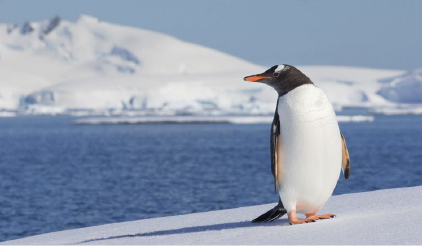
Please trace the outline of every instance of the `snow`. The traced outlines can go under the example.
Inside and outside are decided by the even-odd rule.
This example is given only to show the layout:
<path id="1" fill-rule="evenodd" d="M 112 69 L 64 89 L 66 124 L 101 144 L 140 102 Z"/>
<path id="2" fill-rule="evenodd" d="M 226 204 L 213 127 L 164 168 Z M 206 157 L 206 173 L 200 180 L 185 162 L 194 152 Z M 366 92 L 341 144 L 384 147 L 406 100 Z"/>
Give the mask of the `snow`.
<path id="1" fill-rule="evenodd" d="M 375 114 L 392 115 L 422 115 L 422 107 L 412 107 L 412 105 L 409 105 L 405 106 L 401 105 L 396 108 L 377 108 L 372 110 L 371 112 Z"/>
<path id="2" fill-rule="evenodd" d="M 387 100 L 377 93 L 382 85 L 379 80 L 390 77 L 401 75 L 405 71 L 387 70 L 363 68 L 343 67 L 339 66 L 335 67 L 325 66 L 303 66 L 298 68 L 314 81 L 313 82 L 324 91 L 335 106 L 362 107 L 373 107 L 388 106 L 393 104 L 393 102 Z"/>
<path id="3" fill-rule="evenodd" d="M 12 90 L 0 87 L 0 97 L 4 102 L 0 103 L 0 108 L 15 109 L 23 109 L 30 113 L 38 113 L 26 109 L 33 104 L 68 109 L 125 109 L 134 97 L 148 99 L 147 107 L 161 112 L 170 109 L 172 115 L 179 110 L 189 110 L 188 108 L 203 108 L 204 102 L 218 103 L 219 107 L 231 107 L 232 103 L 240 104 L 250 99 L 250 90 L 261 90 L 258 85 L 248 85 L 241 80 L 246 73 L 255 70 L 260 70 L 260 67 L 227 54 L 194 44 L 181 41 L 166 35 L 150 31 L 103 22 L 93 17 L 81 16 L 76 23 L 55 18 L 38 23 L 29 23 L 33 31 L 23 34 L 11 26 L 0 24 L 0 47 L 2 54 L 2 69 L 6 70 L 11 69 L 20 73 L 43 79 L 50 83 L 37 83 L 25 78 L 20 79 L 21 85 Z M 0 73 L 1 85 L 11 85 L 10 76 Z M 54 95 L 46 102 L 42 95 Z M 31 103 L 16 99 L 29 97 Z M 50 27 L 48 34 L 45 33 L 46 27 Z"/>
<path id="4" fill-rule="evenodd" d="M 141 124 L 164 123 L 177 123 L 181 124 L 198 123 L 220 123 L 243 124 L 272 123 L 273 117 L 271 116 L 265 116 L 257 117 L 253 116 L 247 117 L 240 117 L 232 116 L 234 117 L 224 116 L 211 117 L 209 116 L 176 116 L 154 117 L 148 116 L 146 117 L 113 117 L 91 118 L 79 119 L 72 122 L 75 124 L 87 124 L 91 125 L 106 124 Z"/>
<path id="5" fill-rule="evenodd" d="M 0 117 L 15 117 L 16 115 L 16 113 L 15 112 L 1 111 L 0 112 Z"/>
<path id="6" fill-rule="evenodd" d="M 51 82 L 41 77 L 34 76 L 34 75 L 21 72 L 13 69 L 7 68 L 0 66 L 0 109 L 14 110 L 20 102 L 23 94 L 30 93 L 31 91 L 39 89 L 45 86 L 51 85 Z"/>
<path id="7" fill-rule="evenodd" d="M 419 197 L 422 193 L 422 186 L 403 188 L 341 195 L 331 197 L 320 213 L 334 213 L 338 217 L 313 223 L 298 225 L 289 225 L 286 216 L 271 223 L 254 224 L 249 221 L 273 207 L 276 203 L 263 205 L 184 215 L 156 218 L 91 227 L 44 234 L 1 243 L 6 245 L 27 244 L 118 244 L 122 245 L 127 244 L 202 244 L 321 244 L 421 244 L 422 240 L 420 233 L 422 229 L 422 224 L 419 220 L 422 216 L 422 201 Z"/>
<path id="8" fill-rule="evenodd" d="M 337 117 L 337 121 L 340 122 L 370 122 L 374 121 L 374 117 L 373 116 L 359 115 L 348 116 L 346 115 L 338 115 Z"/>
<path id="9" fill-rule="evenodd" d="M 0 109 L 14 110 L 22 114 L 72 114 L 76 111 L 109 113 L 110 110 L 117 111 L 135 110 L 145 113 L 160 115 L 194 114 L 199 115 L 225 115 L 232 114 L 255 115 L 273 115 L 277 94 L 272 88 L 258 83 L 245 82 L 242 78 L 248 75 L 261 73 L 268 69 L 206 47 L 182 41 L 167 35 L 151 31 L 104 22 L 94 17 L 82 15 L 75 23 L 55 17 L 41 22 L 29 22 L 21 27 L 14 25 L 0 24 L 0 49 L 1 53 L 0 82 Z M 326 93 L 338 112 L 345 107 L 362 107 L 374 110 L 381 108 L 401 110 L 400 104 L 406 103 L 413 107 L 422 108 L 420 93 L 420 70 L 410 71 L 330 66 L 297 66 Z"/>
<path id="10" fill-rule="evenodd" d="M 141 124 L 164 123 L 183 123 L 187 124 L 192 123 L 220 123 L 243 124 L 250 124 L 271 123 L 273 119 L 273 116 L 204 116 L 171 116 L 155 117 L 147 116 L 145 117 L 111 117 L 89 118 L 79 119 L 72 122 L 75 124 L 86 124 L 90 125 L 109 124 Z M 375 117 L 371 116 L 355 115 L 357 116 L 337 116 L 337 120 L 340 122 L 362 122 L 373 121 Z"/>
<path id="11" fill-rule="evenodd" d="M 422 104 L 422 68 L 416 69 L 400 76 L 395 77 L 383 80 L 387 84 L 379 90 L 379 94 L 390 101 L 402 103 L 416 104 L 414 103 Z"/>

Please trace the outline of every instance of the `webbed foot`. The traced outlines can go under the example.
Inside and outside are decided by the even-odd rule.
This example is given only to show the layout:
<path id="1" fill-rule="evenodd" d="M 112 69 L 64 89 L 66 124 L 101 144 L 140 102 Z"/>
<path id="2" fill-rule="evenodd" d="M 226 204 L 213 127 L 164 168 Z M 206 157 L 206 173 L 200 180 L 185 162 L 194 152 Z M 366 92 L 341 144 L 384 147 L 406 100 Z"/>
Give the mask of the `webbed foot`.
<path id="1" fill-rule="evenodd" d="M 316 215 L 316 213 L 304 214 L 306 215 L 306 219 L 301 220 L 297 218 L 296 210 L 293 210 L 288 213 L 289 224 L 290 222 L 291 226 L 293 224 L 299 224 L 315 222 L 318 220 L 334 218 L 336 216 L 332 214 L 319 215 Z"/>
<path id="2" fill-rule="evenodd" d="M 319 220 L 326 219 L 334 218 L 335 216 L 334 214 L 330 214 L 318 215 L 315 213 L 308 213 L 310 214 L 305 214 L 307 219 Z"/>

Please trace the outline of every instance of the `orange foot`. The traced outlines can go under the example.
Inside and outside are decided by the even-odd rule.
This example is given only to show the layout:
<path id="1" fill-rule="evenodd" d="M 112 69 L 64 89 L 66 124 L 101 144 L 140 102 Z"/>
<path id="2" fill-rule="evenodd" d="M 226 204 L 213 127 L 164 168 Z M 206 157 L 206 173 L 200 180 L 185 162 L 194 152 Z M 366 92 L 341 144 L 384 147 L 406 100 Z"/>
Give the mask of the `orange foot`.
<path id="1" fill-rule="evenodd" d="M 335 216 L 336 215 L 330 214 L 320 215 L 316 215 L 316 213 L 306 214 L 306 219 L 302 220 L 298 219 L 295 210 L 293 210 L 288 213 L 289 224 L 290 222 L 291 226 L 293 224 L 300 224 L 314 222 L 317 220 L 324 219 L 334 218 Z"/>
<path id="2" fill-rule="evenodd" d="M 317 213 L 311 213 L 309 214 L 305 214 L 307 219 L 319 220 L 326 219 L 334 218 L 336 216 L 332 214 L 318 215 L 315 214 Z"/>

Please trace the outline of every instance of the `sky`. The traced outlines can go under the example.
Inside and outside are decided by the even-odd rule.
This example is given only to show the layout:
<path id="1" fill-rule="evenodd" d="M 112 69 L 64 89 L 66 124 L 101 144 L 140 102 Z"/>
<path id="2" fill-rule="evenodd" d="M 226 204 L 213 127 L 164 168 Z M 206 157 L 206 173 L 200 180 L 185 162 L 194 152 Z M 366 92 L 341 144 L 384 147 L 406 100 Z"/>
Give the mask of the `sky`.
<path id="1" fill-rule="evenodd" d="M 164 33 L 182 40 L 213 48 L 260 65 L 269 66 L 277 64 L 306 65 L 332 65 L 394 69 L 413 69 L 422 67 L 422 0 L 321 0 L 317 1 L 305 0 L 136 0 L 0 0 L 0 23 L 15 23 L 20 25 L 27 21 L 39 21 L 49 19 L 57 15 L 64 19 L 76 21 L 80 14 L 92 15 L 104 21 L 147 29 Z"/>

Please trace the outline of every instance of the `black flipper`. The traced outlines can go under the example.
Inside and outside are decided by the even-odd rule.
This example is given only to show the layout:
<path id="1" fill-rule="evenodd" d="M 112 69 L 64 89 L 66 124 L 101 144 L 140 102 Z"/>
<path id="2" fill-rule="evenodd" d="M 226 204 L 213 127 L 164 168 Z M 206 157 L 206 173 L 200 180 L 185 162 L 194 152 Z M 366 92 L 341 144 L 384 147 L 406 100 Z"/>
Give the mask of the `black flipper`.
<path id="1" fill-rule="evenodd" d="M 271 150 L 271 169 L 274 179 L 274 184 L 275 192 L 277 192 L 278 187 L 279 175 L 282 170 L 278 170 L 278 164 L 280 156 L 278 156 L 279 152 L 280 138 L 281 132 L 280 121 L 278 113 L 278 108 L 279 98 L 278 98 L 275 112 L 273 120 L 271 127 L 270 144 Z M 287 212 L 283 205 L 283 204 L 280 198 L 278 204 L 274 208 L 270 210 L 258 217 L 251 221 L 254 223 L 265 222 L 270 222 L 279 218 L 286 214 Z"/>
<path id="2" fill-rule="evenodd" d="M 258 217 L 253 220 L 252 219 L 252 223 L 269 222 L 270 222 L 281 217 L 285 214 L 287 213 L 287 212 L 282 203 L 280 199 L 279 202 L 274 208 L 270 210 Z"/>
<path id="3" fill-rule="evenodd" d="M 277 170 L 277 158 L 281 158 L 277 156 L 277 149 L 279 144 L 280 130 L 280 122 L 278 112 L 278 98 L 276 108 L 273 120 L 271 127 L 270 143 L 271 157 L 271 169 L 274 179 L 274 188 L 275 192 L 277 192 L 278 184 L 278 175 L 280 171 L 281 170 Z"/>

